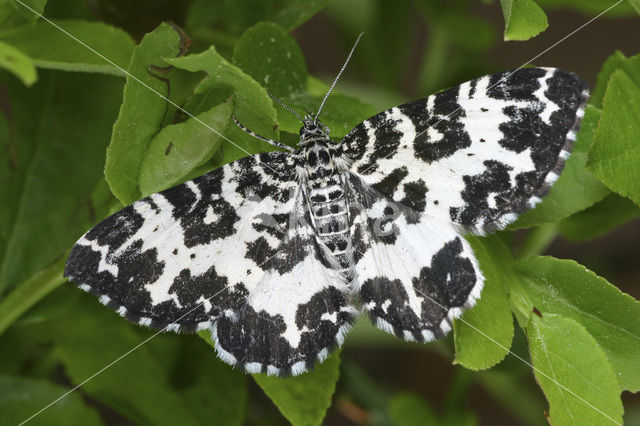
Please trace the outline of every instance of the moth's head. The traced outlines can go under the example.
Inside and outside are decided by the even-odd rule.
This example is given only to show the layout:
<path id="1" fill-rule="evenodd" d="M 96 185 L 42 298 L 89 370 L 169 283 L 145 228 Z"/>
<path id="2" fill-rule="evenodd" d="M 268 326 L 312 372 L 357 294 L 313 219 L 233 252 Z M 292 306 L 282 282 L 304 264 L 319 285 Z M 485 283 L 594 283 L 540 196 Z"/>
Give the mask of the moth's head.
<path id="1" fill-rule="evenodd" d="M 302 144 L 316 140 L 325 140 L 329 139 L 329 131 L 328 127 L 323 124 L 312 116 L 310 115 L 306 115 L 303 121 L 303 125 L 300 130 L 300 140 L 301 144 Z"/>

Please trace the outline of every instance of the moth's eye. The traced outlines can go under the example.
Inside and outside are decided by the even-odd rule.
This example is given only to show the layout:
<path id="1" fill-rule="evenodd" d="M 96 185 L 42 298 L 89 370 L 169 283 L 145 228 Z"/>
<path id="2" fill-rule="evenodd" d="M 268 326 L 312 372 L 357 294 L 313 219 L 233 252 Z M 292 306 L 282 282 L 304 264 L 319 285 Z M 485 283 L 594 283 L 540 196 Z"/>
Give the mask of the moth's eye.
<path id="1" fill-rule="evenodd" d="M 317 164 L 317 156 L 315 152 L 310 152 L 307 157 L 307 161 L 309 165 L 314 166 Z"/>

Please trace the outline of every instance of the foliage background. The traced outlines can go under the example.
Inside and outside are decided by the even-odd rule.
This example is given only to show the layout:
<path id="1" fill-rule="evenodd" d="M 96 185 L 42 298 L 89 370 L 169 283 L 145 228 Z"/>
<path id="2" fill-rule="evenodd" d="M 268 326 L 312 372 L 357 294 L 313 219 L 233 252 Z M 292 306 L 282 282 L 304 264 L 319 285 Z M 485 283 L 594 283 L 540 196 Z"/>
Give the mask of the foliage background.
<path id="1" fill-rule="evenodd" d="M 426 95 L 480 75 L 522 65 L 615 2 L 611 0 L 389 1 L 379 0 L 222 0 L 216 1 L 20 0 L 113 62 L 105 61 L 13 0 L 0 1 L 0 424 L 21 422 L 151 336 L 153 332 L 129 324 L 60 278 L 65 254 L 75 240 L 94 223 L 128 203 L 244 155 L 206 125 L 253 153 L 270 149 L 228 124 L 232 114 L 255 131 L 295 145 L 299 123 L 267 98 L 267 89 L 299 110 L 315 108 L 359 31 L 367 32 L 323 117 L 337 140 L 365 117 L 385 108 Z M 470 238 L 488 281 L 480 304 L 455 324 L 455 332 L 444 341 L 423 345 L 403 343 L 361 321 L 348 337 L 344 349 L 312 372 L 291 380 L 243 375 L 218 361 L 205 336 L 158 335 L 37 417 L 34 424 L 320 424 L 541 424 L 566 425 L 640 423 L 640 314 L 638 282 L 640 278 L 640 68 L 639 1 L 628 0 L 532 63 L 574 70 L 592 84 L 593 93 L 573 156 L 549 197 L 508 230 L 488 238 Z M 148 89 L 167 96 L 202 121 L 191 119 Z M 149 87 L 143 87 L 117 67 L 125 69 Z"/>

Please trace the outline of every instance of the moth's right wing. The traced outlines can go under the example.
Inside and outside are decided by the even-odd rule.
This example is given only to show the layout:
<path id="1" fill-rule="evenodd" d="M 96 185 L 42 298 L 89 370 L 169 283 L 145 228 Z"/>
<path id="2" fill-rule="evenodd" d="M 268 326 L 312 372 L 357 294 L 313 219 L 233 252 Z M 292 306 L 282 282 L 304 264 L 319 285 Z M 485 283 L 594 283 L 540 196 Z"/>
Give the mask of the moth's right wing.
<path id="1" fill-rule="evenodd" d="M 353 265 L 355 276 L 353 287 L 373 323 L 379 328 L 405 340 L 424 342 L 439 338 L 451 330 L 453 319 L 459 317 L 463 311 L 472 307 L 480 296 L 484 281 L 481 271 L 471 248 L 454 224 L 431 217 L 428 212 L 419 212 L 400 204 L 368 185 L 355 175 L 347 174 L 347 195 L 350 207 L 353 254 Z"/>
<path id="2" fill-rule="evenodd" d="M 279 246 L 284 237 L 298 184 L 294 166 L 290 155 L 280 152 L 270 152 L 240 159 L 195 179 L 137 201 L 104 220 L 79 239 L 72 249 L 66 264 L 64 275 L 84 290 L 98 296 L 100 301 L 131 321 L 157 328 L 167 327 L 175 331 L 192 331 L 210 327 L 214 321 L 226 312 L 233 312 L 245 303 L 249 294 L 265 273 L 261 267 Z"/>

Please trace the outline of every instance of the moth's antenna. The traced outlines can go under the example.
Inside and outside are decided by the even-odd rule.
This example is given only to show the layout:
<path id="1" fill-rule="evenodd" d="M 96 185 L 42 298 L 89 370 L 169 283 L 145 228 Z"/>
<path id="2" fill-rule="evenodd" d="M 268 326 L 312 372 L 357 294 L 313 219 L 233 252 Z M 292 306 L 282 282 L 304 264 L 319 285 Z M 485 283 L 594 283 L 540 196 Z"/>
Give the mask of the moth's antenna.
<path id="1" fill-rule="evenodd" d="M 277 102 L 284 108 L 295 115 L 303 124 L 304 122 L 304 121 L 297 112 L 290 107 L 285 104 L 285 103 L 273 95 L 271 93 L 267 92 L 268 96 Z"/>
<path id="2" fill-rule="evenodd" d="M 355 42 L 344 64 L 337 75 L 332 84 L 329 90 L 326 94 L 324 98 L 314 119 L 314 123 L 317 122 L 318 117 L 323 108 L 326 101 L 332 91 L 337 83 L 343 72 L 346 68 L 349 61 L 360 39 L 364 34 L 364 32 L 360 33 Z"/>

